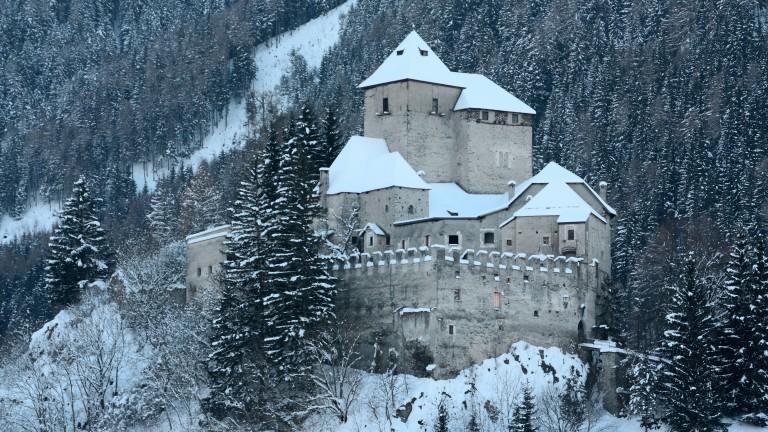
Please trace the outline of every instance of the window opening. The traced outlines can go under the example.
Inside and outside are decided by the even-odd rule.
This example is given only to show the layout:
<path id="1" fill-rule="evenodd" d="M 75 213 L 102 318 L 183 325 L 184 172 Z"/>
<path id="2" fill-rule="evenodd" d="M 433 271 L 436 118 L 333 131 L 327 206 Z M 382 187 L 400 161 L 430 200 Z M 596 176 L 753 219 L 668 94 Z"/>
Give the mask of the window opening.
<path id="1" fill-rule="evenodd" d="M 519 121 L 519 115 L 515 113 L 511 114 L 511 122 L 514 123 L 518 123 Z"/>
<path id="2" fill-rule="evenodd" d="M 406 241 L 405 240 L 401 240 L 401 249 L 405 249 L 406 245 Z"/>
<path id="3" fill-rule="evenodd" d="M 437 98 L 433 98 L 432 101 L 432 113 L 436 114 L 439 110 L 439 105 L 438 100 Z"/>
<path id="4" fill-rule="evenodd" d="M 449 324 L 448 329 L 449 335 L 454 335 L 455 333 L 455 328 L 454 324 Z"/>
<path id="5" fill-rule="evenodd" d="M 507 239 L 506 241 L 506 245 L 511 247 L 512 245 L 512 241 L 511 239 Z"/>
<path id="6" fill-rule="evenodd" d="M 391 242 L 391 239 L 389 234 L 388 233 L 385 237 L 385 244 L 386 246 L 390 246 Z"/>
<path id="7" fill-rule="evenodd" d="M 420 55 L 422 56 L 426 56 L 428 55 L 428 51 L 426 50 L 420 49 L 419 52 L 420 50 Z"/>
<path id="8" fill-rule="evenodd" d="M 550 237 L 548 236 L 543 236 L 542 241 L 543 244 L 545 245 L 549 245 L 550 243 Z"/>
<path id="9" fill-rule="evenodd" d="M 429 247 L 431 244 L 431 237 L 430 235 L 426 235 L 425 238 L 425 246 Z"/>
<path id="10" fill-rule="evenodd" d="M 202 268 L 198 267 L 197 270 L 197 275 L 199 278 L 202 274 Z"/>
<path id="11" fill-rule="evenodd" d="M 460 288 L 456 288 L 455 290 L 454 288 L 454 301 L 459 302 L 461 301 L 461 290 Z"/>
<path id="12" fill-rule="evenodd" d="M 484 233 L 484 243 L 486 244 L 490 244 L 494 243 L 494 233 L 492 232 L 488 232 Z"/>
<path id="13" fill-rule="evenodd" d="M 448 244 L 451 245 L 458 245 L 459 243 L 459 237 L 457 234 L 453 234 L 448 236 Z"/>
<path id="14" fill-rule="evenodd" d="M 408 214 L 414 214 L 414 209 L 413 205 L 409 205 L 408 208 Z"/>
<path id="15" fill-rule="evenodd" d="M 575 238 L 575 230 L 573 229 L 568 229 L 567 235 L 567 239 L 570 240 L 574 240 Z"/>
<path id="16" fill-rule="evenodd" d="M 389 111 L 389 102 L 387 97 L 384 97 L 382 103 L 382 108 L 384 113 L 388 113 Z"/>
<path id="17" fill-rule="evenodd" d="M 484 121 L 488 121 L 489 119 L 489 115 L 488 111 L 482 111 L 481 114 L 481 119 Z"/>
<path id="18" fill-rule="evenodd" d="M 534 317 L 538 317 L 539 315 L 539 314 L 538 310 L 534 310 L 533 315 Z"/>
<path id="19" fill-rule="evenodd" d="M 369 239 L 369 246 L 373 246 L 373 240 L 374 242 L 373 236 L 370 236 Z"/>
<path id="20" fill-rule="evenodd" d="M 396 53 L 398 56 L 403 55 L 404 51 L 405 50 L 397 50 Z"/>
<path id="21" fill-rule="evenodd" d="M 493 307 L 498 310 L 499 309 L 501 309 L 501 304 L 502 306 L 501 299 L 501 293 L 497 291 L 498 292 L 494 292 L 493 301 Z"/>

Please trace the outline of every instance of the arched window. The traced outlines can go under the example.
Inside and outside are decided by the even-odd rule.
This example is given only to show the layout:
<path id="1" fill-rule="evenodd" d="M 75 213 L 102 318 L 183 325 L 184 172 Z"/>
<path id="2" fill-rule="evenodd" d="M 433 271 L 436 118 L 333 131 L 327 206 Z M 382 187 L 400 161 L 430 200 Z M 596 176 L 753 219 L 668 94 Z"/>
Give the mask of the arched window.
<path id="1" fill-rule="evenodd" d="M 414 214 L 414 209 L 413 205 L 409 205 L 408 208 L 408 214 Z"/>

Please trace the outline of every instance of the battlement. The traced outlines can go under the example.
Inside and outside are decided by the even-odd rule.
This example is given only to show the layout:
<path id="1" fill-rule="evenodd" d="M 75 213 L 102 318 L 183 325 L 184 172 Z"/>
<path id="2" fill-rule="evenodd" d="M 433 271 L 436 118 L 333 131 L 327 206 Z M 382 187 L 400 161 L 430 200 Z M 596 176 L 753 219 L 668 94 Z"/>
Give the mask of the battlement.
<path id="1" fill-rule="evenodd" d="M 508 273 L 512 271 L 554 273 L 565 275 L 572 275 L 581 265 L 586 265 L 583 257 L 570 257 L 550 255 L 504 252 L 468 249 L 438 245 L 434 245 L 430 248 L 423 246 L 419 248 L 398 249 L 356 254 L 345 260 L 337 260 L 329 265 L 329 271 L 334 272 L 352 271 L 357 270 L 363 273 L 393 266 L 419 265 L 424 263 L 443 264 L 458 266 L 483 272 Z M 595 258 L 588 264 L 592 267 L 598 266 L 599 262 Z"/>

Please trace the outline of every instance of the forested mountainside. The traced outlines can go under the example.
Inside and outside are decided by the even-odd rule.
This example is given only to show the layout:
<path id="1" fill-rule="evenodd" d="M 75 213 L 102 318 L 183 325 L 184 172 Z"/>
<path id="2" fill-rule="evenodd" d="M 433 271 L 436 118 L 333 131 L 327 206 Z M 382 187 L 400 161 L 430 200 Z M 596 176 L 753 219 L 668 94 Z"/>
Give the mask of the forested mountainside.
<path id="1" fill-rule="evenodd" d="M 0 214 L 21 215 L 32 200 L 60 202 L 69 194 L 73 180 L 82 172 L 101 179 L 97 193 L 106 197 L 127 193 L 131 163 L 161 159 L 168 165 L 196 149 L 212 124 L 221 116 L 233 96 L 243 96 L 259 66 L 252 62 L 253 46 L 334 8 L 339 0 L 180 1 L 86 0 L 3 0 L 0 6 L 0 185 Z"/>

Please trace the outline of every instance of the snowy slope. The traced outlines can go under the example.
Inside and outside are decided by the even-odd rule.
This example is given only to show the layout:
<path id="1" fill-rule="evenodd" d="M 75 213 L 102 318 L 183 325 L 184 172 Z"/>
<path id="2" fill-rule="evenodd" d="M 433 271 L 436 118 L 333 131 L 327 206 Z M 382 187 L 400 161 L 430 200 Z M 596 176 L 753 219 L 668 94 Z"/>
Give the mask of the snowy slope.
<path id="1" fill-rule="evenodd" d="M 251 89 L 257 92 L 273 92 L 280 83 L 280 79 L 289 69 L 291 52 L 295 51 L 305 58 L 309 67 L 314 68 L 319 67 L 324 53 L 338 41 L 341 18 L 350 8 L 356 0 L 349 0 L 323 15 L 293 30 L 272 38 L 256 47 L 254 53 L 254 62 L 258 69 L 255 78 L 251 83 Z M 203 160 L 210 161 L 220 154 L 241 146 L 247 133 L 245 100 L 232 99 L 225 116 L 211 128 L 210 132 L 204 139 L 201 147 L 181 163 L 185 166 L 192 166 L 194 170 Z M 154 170 L 151 163 L 140 163 L 135 165 L 133 171 L 138 191 L 146 184 L 150 192 L 154 190 L 158 179 L 166 175 L 167 169 Z"/>
<path id="2" fill-rule="evenodd" d="M 256 47 L 253 58 L 259 70 L 251 84 L 252 89 L 260 92 L 273 91 L 279 84 L 281 78 L 290 66 L 289 54 L 294 50 L 303 55 L 310 67 L 319 67 L 324 53 L 337 42 L 341 18 L 357 0 L 349 0 L 333 10 L 293 30 L 275 37 Z M 213 125 L 209 133 L 203 140 L 202 147 L 180 163 L 186 166 L 197 167 L 203 160 L 210 161 L 218 155 L 241 146 L 247 133 L 245 101 L 233 99 L 222 119 Z M 57 220 L 56 214 L 57 208 L 47 204 L 41 204 L 30 208 L 21 219 L 17 221 L 7 216 L 0 215 L 0 244 L 10 242 L 24 234 L 50 230 Z M 132 169 L 132 175 L 139 191 L 146 185 L 150 192 L 156 188 L 158 180 L 167 174 L 168 168 L 155 168 L 152 162 L 135 163 Z"/>
<path id="3" fill-rule="evenodd" d="M 527 382 L 538 396 L 549 390 L 562 387 L 572 367 L 579 372 L 582 378 L 586 376 L 586 368 L 575 355 L 565 354 L 558 348 L 542 348 L 530 345 L 524 341 L 513 344 L 509 353 L 490 359 L 462 371 L 456 378 L 443 380 L 400 375 L 395 394 L 398 408 L 411 401 L 412 411 L 406 422 L 396 418 L 388 417 L 385 412 L 386 403 L 381 397 L 386 388 L 383 384 L 385 375 L 365 374 L 360 396 L 353 407 L 349 422 L 340 425 L 334 418 L 319 415 L 309 419 L 305 426 L 306 431 L 353 432 L 361 430 L 408 432 L 432 430 L 440 400 L 444 399 L 450 414 L 450 431 L 463 431 L 472 411 L 476 411 L 481 430 L 489 432 L 505 431 L 520 391 Z M 499 411 L 496 423 L 491 420 L 493 410 Z M 473 387 L 477 389 L 473 397 L 470 391 Z M 371 406 L 378 407 L 374 411 Z"/>

